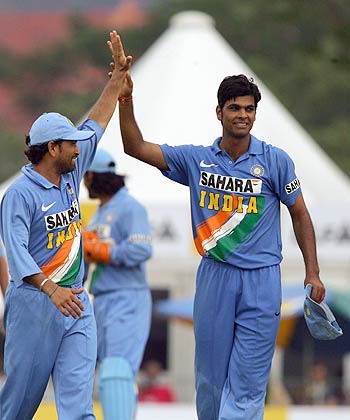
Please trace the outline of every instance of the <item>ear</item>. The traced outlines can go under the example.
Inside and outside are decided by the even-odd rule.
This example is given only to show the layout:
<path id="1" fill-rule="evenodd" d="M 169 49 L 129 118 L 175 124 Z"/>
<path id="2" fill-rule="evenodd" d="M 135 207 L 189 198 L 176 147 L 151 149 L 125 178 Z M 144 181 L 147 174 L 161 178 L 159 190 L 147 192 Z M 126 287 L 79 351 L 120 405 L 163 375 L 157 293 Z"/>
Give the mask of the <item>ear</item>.
<path id="1" fill-rule="evenodd" d="M 50 155 L 51 156 L 56 156 L 57 152 L 57 147 L 58 147 L 57 143 L 56 143 L 53 141 L 49 141 L 48 144 L 48 152 Z"/>
<path id="2" fill-rule="evenodd" d="M 222 121 L 222 111 L 219 105 L 217 105 L 216 110 L 217 119 L 220 121 Z"/>

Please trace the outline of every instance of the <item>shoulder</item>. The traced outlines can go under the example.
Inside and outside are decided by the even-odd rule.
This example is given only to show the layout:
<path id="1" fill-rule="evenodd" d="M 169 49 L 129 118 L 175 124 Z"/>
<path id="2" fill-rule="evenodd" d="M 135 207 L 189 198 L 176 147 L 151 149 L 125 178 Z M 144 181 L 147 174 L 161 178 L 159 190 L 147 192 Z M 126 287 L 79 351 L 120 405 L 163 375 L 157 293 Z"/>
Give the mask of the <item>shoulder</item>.
<path id="1" fill-rule="evenodd" d="M 271 156 L 275 157 L 277 159 L 287 159 L 291 160 L 291 158 L 287 152 L 283 149 L 274 145 L 263 142 L 265 150 L 271 154 Z"/>
<path id="2" fill-rule="evenodd" d="M 26 176 L 22 175 L 20 175 L 7 189 L 4 194 L 4 197 L 26 197 L 32 190 L 33 192 L 33 187 L 32 182 L 29 181 Z"/>
<path id="3" fill-rule="evenodd" d="M 144 205 L 133 195 L 129 193 L 128 188 L 124 187 L 118 192 L 117 192 L 115 196 L 113 201 L 116 207 L 121 208 L 121 204 L 124 211 L 124 212 L 128 212 L 145 209 Z"/>
<path id="4" fill-rule="evenodd" d="M 145 207 L 137 198 L 132 195 L 128 193 L 127 194 L 127 201 L 129 209 L 130 209 L 131 207 L 132 211 L 139 212 L 146 212 L 146 208 Z"/>
<path id="5" fill-rule="evenodd" d="M 268 156 L 272 163 L 280 164 L 293 163 L 293 161 L 289 154 L 283 149 L 274 145 L 267 143 L 264 141 L 260 141 L 262 146 L 263 152 Z"/>

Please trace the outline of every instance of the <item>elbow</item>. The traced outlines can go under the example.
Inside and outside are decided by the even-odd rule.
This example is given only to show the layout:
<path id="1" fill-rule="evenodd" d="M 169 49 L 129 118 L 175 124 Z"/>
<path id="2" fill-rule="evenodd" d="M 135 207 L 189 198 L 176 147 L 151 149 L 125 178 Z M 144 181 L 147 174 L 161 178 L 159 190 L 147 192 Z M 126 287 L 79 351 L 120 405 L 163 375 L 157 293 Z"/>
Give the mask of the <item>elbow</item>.
<path id="1" fill-rule="evenodd" d="M 138 158 L 137 157 L 137 147 L 131 145 L 131 141 L 130 143 L 127 138 L 123 136 L 122 138 L 123 142 L 123 149 L 126 154 L 130 156 Z"/>

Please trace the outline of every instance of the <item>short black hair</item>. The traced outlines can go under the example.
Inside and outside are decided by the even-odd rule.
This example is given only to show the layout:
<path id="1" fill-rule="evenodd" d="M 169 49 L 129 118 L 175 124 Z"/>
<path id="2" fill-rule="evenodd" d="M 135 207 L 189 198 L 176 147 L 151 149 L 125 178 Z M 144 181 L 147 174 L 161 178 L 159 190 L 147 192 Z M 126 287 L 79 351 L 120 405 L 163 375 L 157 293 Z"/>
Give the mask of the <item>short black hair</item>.
<path id="1" fill-rule="evenodd" d="M 220 85 L 217 93 L 218 103 L 219 107 L 222 109 L 227 101 L 241 96 L 250 96 L 250 95 L 254 97 L 255 107 L 261 99 L 261 94 L 257 86 L 254 82 L 253 78 L 248 79 L 245 75 L 241 74 L 239 75 L 228 76 L 223 79 Z"/>
<path id="2" fill-rule="evenodd" d="M 93 175 L 89 189 L 95 194 L 100 195 L 114 195 L 121 188 L 125 186 L 125 176 L 107 172 L 101 173 L 93 172 L 92 171 Z"/>
<path id="3" fill-rule="evenodd" d="M 36 164 L 40 162 L 45 154 L 48 152 L 48 142 L 38 145 L 30 146 L 30 138 L 27 134 L 25 137 L 25 142 L 28 147 L 24 152 L 28 159 L 32 164 Z M 64 140 L 55 140 L 56 145 L 57 144 L 61 144 Z"/>

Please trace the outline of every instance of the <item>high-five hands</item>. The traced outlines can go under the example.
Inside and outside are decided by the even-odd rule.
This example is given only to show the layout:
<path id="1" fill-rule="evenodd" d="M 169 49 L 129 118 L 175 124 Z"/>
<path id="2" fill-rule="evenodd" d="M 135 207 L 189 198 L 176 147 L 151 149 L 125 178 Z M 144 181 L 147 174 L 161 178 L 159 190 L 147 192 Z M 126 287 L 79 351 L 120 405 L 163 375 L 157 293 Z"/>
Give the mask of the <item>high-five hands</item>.
<path id="1" fill-rule="evenodd" d="M 120 37 L 118 33 L 114 30 L 110 32 L 110 40 L 106 41 L 111 52 L 113 61 L 110 63 L 111 69 L 109 76 L 111 77 L 114 71 L 115 70 L 126 73 L 130 68 L 132 60 L 132 56 L 126 56 L 124 50 L 122 42 Z"/>

